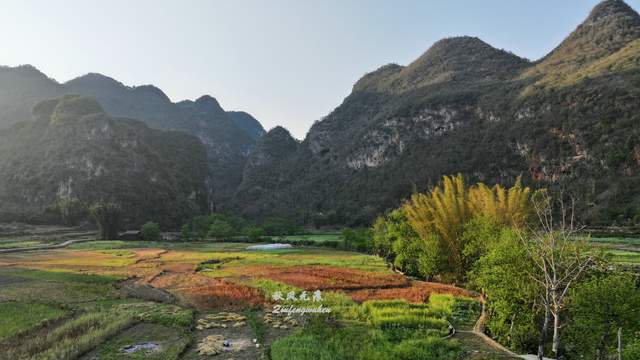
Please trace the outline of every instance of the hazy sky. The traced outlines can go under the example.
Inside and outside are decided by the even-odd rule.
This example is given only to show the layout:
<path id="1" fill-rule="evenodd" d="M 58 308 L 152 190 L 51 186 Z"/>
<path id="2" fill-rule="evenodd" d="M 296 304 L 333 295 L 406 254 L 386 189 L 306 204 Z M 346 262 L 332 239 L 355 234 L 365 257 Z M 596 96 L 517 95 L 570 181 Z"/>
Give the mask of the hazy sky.
<path id="1" fill-rule="evenodd" d="M 331 112 L 349 93 L 354 82 L 363 75 L 387 63 L 407 64 L 424 52 L 433 42 L 447 36 L 466 35 L 477 36 L 495 47 L 509 50 L 521 56 L 536 60 L 552 49 L 585 18 L 597 0 L 538 0 L 520 1 L 504 0 L 416 1 L 337 0 L 205 1 L 127 1 L 121 0 L 85 1 L 1 1 L 0 14 L 1 65 L 32 64 L 61 83 L 88 72 L 98 72 L 112 77 L 128 85 L 154 84 L 164 90 L 173 101 L 196 98 L 203 94 L 215 96 L 226 110 L 245 110 L 260 120 L 267 129 L 284 124 L 297 138 L 302 138 L 312 123 Z M 640 0 L 627 0 L 637 11 L 640 7 Z"/>

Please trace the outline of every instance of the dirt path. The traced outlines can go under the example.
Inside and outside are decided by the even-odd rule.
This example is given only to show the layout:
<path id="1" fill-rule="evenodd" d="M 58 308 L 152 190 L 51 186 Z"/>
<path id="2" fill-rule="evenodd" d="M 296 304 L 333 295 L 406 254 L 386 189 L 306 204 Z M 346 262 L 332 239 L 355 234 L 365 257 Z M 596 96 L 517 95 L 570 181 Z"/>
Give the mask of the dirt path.
<path id="1" fill-rule="evenodd" d="M 16 253 L 32 251 L 45 250 L 57 249 L 66 247 L 72 244 L 77 243 L 91 241 L 95 241 L 95 239 L 76 239 L 72 240 L 68 240 L 58 244 L 46 245 L 35 246 L 31 247 L 15 248 L 4 249 L 0 249 L 0 254 Z"/>

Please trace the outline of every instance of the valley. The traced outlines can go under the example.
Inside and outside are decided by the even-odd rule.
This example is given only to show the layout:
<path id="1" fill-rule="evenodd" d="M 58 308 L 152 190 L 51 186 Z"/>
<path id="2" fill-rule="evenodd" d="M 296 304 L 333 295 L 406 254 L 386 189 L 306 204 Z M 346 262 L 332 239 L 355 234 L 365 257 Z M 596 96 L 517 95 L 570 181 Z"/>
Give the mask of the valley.
<path id="1" fill-rule="evenodd" d="M 169 92 L 154 85 L 128 85 L 102 73 L 76 74 L 94 63 L 74 63 L 76 56 L 64 57 L 65 75 L 74 67 L 72 80 L 58 81 L 31 65 L 0 66 L 0 360 L 207 360 L 493 360 L 497 359 L 640 360 L 640 14 L 623 0 L 602 0 L 581 19 L 536 61 L 497 47 L 473 35 L 430 39 L 425 52 L 403 65 L 390 62 L 356 79 L 346 98 L 312 123 L 290 114 L 309 112 L 334 70 L 307 67 L 290 77 L 291 70 L 327 54 L 307 47 L 326 45 L 341 55 L 341 67 L 371 65 L 371 59 L 344 62 L 350 51 L 324 39 L 326 28 L 301 44 L 289 40 L 285 49 L 270 48 L 274 22 L 290 36 L 306 26 L 272 20 L 249 58 L 238 55 L 257 35 L 239 36 L 264 16 L 223 29 L 233 42 L 213 41 L 226 18 L 181 24 L 184 29 L 198 24 L 198 31 L 177 39 L 172 32 L 135 46 L 131 52 L 161 48 L 164 54 L 151 60 L 113 54 L 110 47 L 141 34 L 127 33 L 105 46 L 111 55 L 131 68 L 115 69 L 110 61 L 101 65 L 135 84 L 141 63 Z M 290 82 L 301 85 L 287 102 L 288 118 L 273 120 L 283 107 L 276 90 L 292 91 Z M 187 93 L 179 76 L 159 70 L 166 60 L 186 78 L 200 82 Z M 160 26 L 141 15 L 136 21 L 160 33 L 174 28 L 173 15 Z M 243 99 L 270 116 L 258 119 L 243 110 L 229 111 Z M 211 2 L 174 10 L 178 14 L 202 7 L 219 16 Z M 59 23 L 66 32 L 86 34 L 75 22 Z M 289 46 L 296 48 L 287 60 L 276 64 L 274 59 Z M 367 47 L 383 53 L 383 32 Z M 311 125 L 304 138 L 297 133 L 298 121 Z M 392 43 L 415 41 L 408 30 Z M 218 97 L 199 94 L 223 84 Z M 501 14 L 493 11 L 486 15 L 495 27 Z M 232 58 L 234 67 L 211 65 Z M 359 6 L 355 15 L 380 9 Z M 392 26 L 414 26 L 415 20 Z M 421 17 L 420 26 L 433 26 Z M 192 96 L 178 101 L 175 94 Z"/>

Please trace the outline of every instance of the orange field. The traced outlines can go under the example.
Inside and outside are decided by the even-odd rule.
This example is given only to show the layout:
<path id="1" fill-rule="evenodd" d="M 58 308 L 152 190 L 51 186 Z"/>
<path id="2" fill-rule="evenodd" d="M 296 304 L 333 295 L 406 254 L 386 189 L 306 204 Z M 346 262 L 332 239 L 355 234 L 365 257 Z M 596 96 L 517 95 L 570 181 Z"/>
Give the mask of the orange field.
<path id="1" fill-rule="evenodd" d="M 277 254 L 242 252 L 206 252 L 143 248 L 121 250 L 58 250 L 46 252 L 5 256 L 2 260 L 9 265 L 18 267 L 91 274 L 119 275 L 134 281 L 138 284 L 144 284 L 168 291 L 189 305 L 199 308 L 234 307 L 260 304 L 267 301 L 259 290 L 246 285 L 251 279 L 266 279 L 308 290 L 342 291 L 358 302 L 374 299 L 405 299 L 411 302 L 426 302 L 432 293 L 473 296 L 470 292 L 450 285 L 408 280 L 403 276 L 387 270 L 382 262 L 371 264 L 375 259 L 354 252 L 353 257 L 368 267 L 357 268 L 348 262 L 343 266 L 332 265 L 337 261 L 343 261 L 345 253 L 335 254 L 331 252 L 310 255 L 304 251 L 281 255 Z M 199 264 L 210 259 L 223 259 L 217 267 L 200 273 L 196 270 Z M 298 265 L 286 265 L 299 260 Z"/>
<path id="2" fill-rule="evenodd" d="M 404 299 L 410 302 L 428 302 L 429 297 L 432 293 L 443 294 L 450 294 L 456 296 L 461 296 L 474 297 L 478 295 L 476 293 L 450 285 L 429 282 L 417 281 L 412 281 L 409 286 L 398 288 L 374 288 L 364 289 L 348 292 L 349 296 L 355 301 L 362 302 L 369 300 L 381 300 Z"/>
<path id="3" fill-rule="evenodd" d="M 369 272 L 361 270 L 326 266 L 313 265 L 311 266 L 297 266 L 287 267 L 275 266 L 255 268 L 253 267 L 247 267 L 237 271 L 239 274 L 248 275 L 252 274 L 252 276 L 277 281 L 300 288 L 308 290 L 351 290 L 371 288 L 387 288 L 408 286 L 409 284 L 405 277 L 397 274 L 374 272 Z"/>

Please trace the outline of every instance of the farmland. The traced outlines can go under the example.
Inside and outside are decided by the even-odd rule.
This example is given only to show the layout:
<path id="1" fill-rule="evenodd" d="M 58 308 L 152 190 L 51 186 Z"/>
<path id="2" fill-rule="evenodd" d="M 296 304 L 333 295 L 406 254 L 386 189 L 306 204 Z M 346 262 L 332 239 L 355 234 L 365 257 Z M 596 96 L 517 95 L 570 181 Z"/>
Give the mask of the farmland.
<path id="1" fill-rule="evenodd" d="M 4 254 L 0 255 L 0 340 L 4 350 L 0 359 L 118 359 L 123 357 L 135 359 L 200 359 L 219 353 L 216 358 L 257 359 L 270 357 L 274 359 L 297 359 L 388 358 L 390 353 L 398 359 L 409 359 L 416 348 L 422 349 L 422 358 L 430 358 L 436 354 L 444 359 L 476 358 L 478 352 L 468 346 L 464 333 L 449 339 L 453 327 L 468 328 L 478 316 L 479 306 L 474 293 L 452 286 L 412 280 L 389 270 L 382 259 L 375 256 L 321 247 L 304 247 L 267 251 L 247 251 L 245 243 L 112 241 L 90 241 L 71 244 L 67 248 Z M 322 315 L 272 314 L 275 305 L 303 307 L 319 305 L 331 309 L 331 313 Z M 321 301 L 317 303 L 296 299 L 273 300 L 274 293 L 312 294 L 317 291 L 321 293 Z M 336 240 L 336 235 L 319 236 L 318 241 Z M 232 345 L 226 348 L 214 341 L 228 339 Z M 356 337 L 361 340 L 357 349 L 349 348 Z M 233 321 L 225 322 L 226 313 L 234 314 Z M 311 234 L 297 240 L 315 241 Z"/>
<path id="2" fill-rule="evenodd" d="M 231 242 L 93 241 L 74 242 L 64 248 L 0 254 L 0 343 L 4 350 L 0 359 L 116 359 L 125 358 L 138 359 L 202 359 L 211 356 L 222 359 L 388 359 L 488 359 L 513 358 L 509 352 L 496 348 L 471 330 L 481 311 L 477 294 L 454 286 L 415 280 L 390 270 L 381 257 L 325 247 L 323 241 L 341 241 L 339 234 L 289 236 L 278 239 L 299 244 L 293 248 L 264 251 L 247 250 L 248 243 Z M 637 239 L 590 239 L 595 249 L 603 249 L 612 262 L 625 266 L 638 266 Z M 72 239 L 85 239 L 72 230 L 54 229 L 55 238 L 48 229 L 44 234 L 13 234 L 0 240 L 4 248 L 27 247 L 30 240 L 37 246 L 61 243 L 70 232 Z M 275 314 L 277 306 L 312 307 L 318 305 L 332 310 L 330 314 Z M 307 300 L 287 299 L 289 293 L 308 296 Z M 321 293 L 321 301 L 316 303 L 309 300 L 317 290 Z M 230 341 L 231 346 L 223 347 L 222 340 Z M 300 245 L 300 240 L 318 247 Z M 282 294 L 282 300 L 274 299 L 274 294 Z"/>

